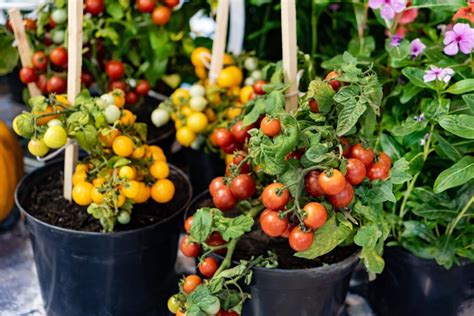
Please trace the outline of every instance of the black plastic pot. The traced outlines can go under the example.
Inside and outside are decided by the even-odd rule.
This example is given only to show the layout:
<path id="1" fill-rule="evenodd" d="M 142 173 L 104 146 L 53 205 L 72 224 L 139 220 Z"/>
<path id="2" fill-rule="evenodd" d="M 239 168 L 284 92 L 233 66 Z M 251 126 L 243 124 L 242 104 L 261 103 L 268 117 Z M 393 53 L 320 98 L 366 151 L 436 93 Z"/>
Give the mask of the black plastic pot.
<path id="1" fill-rule="evenodd" d="M 184 195 L 183 202 L 173 215 L 162 221 L 143 228 L 115 233 L 101 233 L 76 231 L 53 226 L 35 218 L 23 207 L 31 194 L 32 189 L 50 174 L 58 172 L 62 165 L 61 161 L 36 170 L 23 179 L 16 190 L 16 202 L 19 208 L 26 216 L 26 225 L 30 233 L 38 276 L 46 312 L 49 316 L 62 315 L 75 316 L 112 315 L 116 316 L 127 315 L 160 315 L 163 311 L 170 286 L 168 281 L 174 274 L 174 267 L 182 212 L 188 205 L 193 191 L 186 177 L 181 171 L 171 165 L 171 178 L 183 178 L 188 185 L 178 188 Z"/>
<path id="2" fill-rule="evenodd" d="M 212 153 L 206 153 L 200 150 L 195 150 L 191 148 L 185 148 L 186 158 L 187 172 L 193 187 L 195 194 L 206 191 L 211 181 L 216 177 L 224 175 L 226 166 L 224 160 L 220 158 L 218 154 Z"/>
<path id="3" fill-rule="evenodd" d="M 438 265 L 435 261 L 422 259 L 400 248 L 387 248 L 384 255 L 385 263 L 385 268 L 382 274 L 374 281 L 369 283 L 369 300 L 375 312 L 380 316 L 418 315 L 441 316 L 474 315 L 474 264 L 465 262 L 461 266 L 457 266 L 447 270 L 443 267 Z"/>
<path id="4" fill-rule="evenodd" d="M 340 262 L 325 266 L 307 269 L 280 269 L 254 268 L 252 282 L 245 290 L 251 294 L 251 299 L 245 302 L 242 316 L 334 316 L 343 314 L 346 295 L 348 291 L 351 275 L 359 259 L 359 253 L 357 252 Z M 184 217 L 191 215 L 200 207 L 209 206 L 209 191 L 200 193 L 191 203 Z M 224 259 L 217 254 L 220 260 Z"/>

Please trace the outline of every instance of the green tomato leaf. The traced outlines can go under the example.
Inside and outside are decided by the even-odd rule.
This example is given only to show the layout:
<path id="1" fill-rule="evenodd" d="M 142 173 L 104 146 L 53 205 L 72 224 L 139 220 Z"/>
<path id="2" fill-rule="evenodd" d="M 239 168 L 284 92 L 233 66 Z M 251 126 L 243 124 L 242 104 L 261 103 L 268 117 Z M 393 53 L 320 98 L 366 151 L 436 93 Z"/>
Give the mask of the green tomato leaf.
<path id="1" fill-rule="evenodd" d="M 219 229 L 223 239 L 227 241 L 234 238 L 237 238 L 250 231 L 254 223 L 253 218 L 245 215 L 241 215 L 231 219 L 225 218 L 226 225 L 226 229 Z M 194 224 L 194 216 L 193 218 L 193 226 Z"/>
<path id="2" fill-rule="evenodd" d="M 376 224 L 370 224 L 372 225 L 363 226 L 359 228 L 355 236 L 354 235 L 354 240 L 355 244 L 360 246 L 363 247 L 374 248 L 376 245 L 379 238 L 382 237 L 382 232 Z"/>
<path id="3" fill-rule="evenodd" d="M 98 135 L 98 133 L 94 126 L 90 125 L 86 125 L 82 130 L 77 132 L 75 136 L 75 137 L 81 148 L 82 148 L 87 151 L 91 151 L 96 145 L 98 141 L 97 133 Z"/>
<path id="4" fill-rule="evenodd" d="M 359 89 L 355 86 L 346 86 L 341 89 L 333 98 L 336 102 L 342 105 L 343 107 L 339 114 L 338 119 L 337 125 L 336 132 L 338 136 L 343 136 L 352 129 L 365 111 L 367 107 L 365 102 L 363 102 L 359 99 L 356 99 L 356 97 L 359 93 Z"/>
<path id="5" fill-rule="evenodd" d="M 359 257 L 363 260 L 365 266 L 368 272 L 380 274 L 383 271 L 385 263 L 381 255 L 373 248 L 368 248 L 364 247 L 361 252 Z"/>
<path id="6" fill-rule="evenodd" d="M 191 228 L 190 234 L 192 238 L 201 243 L 205 242 L 208 237 L 213 231 L 213 217 L 211 213 L 211 208 L 200 208 L 193 216 L 193 224 Z M 213 208 L 213 212 L 223 214 L 218 210 Z"/>
<path id="7" fill-rule="evenodd" d="M 439 193 L 451 188 L 459 186 L 469 181 L 474 178 L 474 157 L 470 156 L 466 156 L 453 165 L 449 168 L 440 173 L 435 181 L 433 189 L 435 193 Z"/>

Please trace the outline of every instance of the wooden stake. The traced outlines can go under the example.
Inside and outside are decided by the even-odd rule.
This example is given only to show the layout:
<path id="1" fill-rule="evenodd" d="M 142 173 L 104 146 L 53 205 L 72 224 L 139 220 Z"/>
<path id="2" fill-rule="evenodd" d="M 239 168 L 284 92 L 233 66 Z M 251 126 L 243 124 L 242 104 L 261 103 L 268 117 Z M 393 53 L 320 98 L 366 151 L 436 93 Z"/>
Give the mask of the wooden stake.
<path id="1" fill-rule="evenodd" d="M 216 29 L 213 43 L 211 61 L 209 76 L 210 83 L 213 84 L 215 83 L 219 74 L 223 67 L 223 63 L 227 33 L 229 12 L 229 0 L 219 0 L 216 16 Z"/>
<path id="2" fill-rule="evenodd" d="M 82 61 L 82 33 L 83 11 L 83 1 L 68 1 L 68 66 L 67 89 L 67 96 L 70 104 L 74 104 L 76 96 L 79 94 L 81 86 L 80 75 L 81 77 Z M 64 173 L 64 181 L 63 194 L 65 199 L 71 201 L 73 184 L 72 183 L 72 178 L 74 170 L 78 157 L 78 146 L 73 143 L 66 145 L 65 150 Z"/>
<path id="3" fill-rule="evenodd" d="M 283 68 L 285 82 L 292 84 L 287 91 L 286 106 L 286 111 L 291 111 L 297 108 L 298 104 L 297 69 L 297 51 L 296 28 L 296 9 L 295 0 L 281 0 L 281 13 L 282 35 Z"/>
<path id="4" fill-rule="evenodd" d="M 18 8 L 14 8 L 9 10 L 9 14 L 11 22 L 12 27 L 18 47 L 21 63 L 23 67 L 32 67 L 32 52 L 26 35 L 22 17 L 20 12 Z M 28 83 L 28 89 L 31 97 L 41 96 L 41 92 L 35 83 Z"/>

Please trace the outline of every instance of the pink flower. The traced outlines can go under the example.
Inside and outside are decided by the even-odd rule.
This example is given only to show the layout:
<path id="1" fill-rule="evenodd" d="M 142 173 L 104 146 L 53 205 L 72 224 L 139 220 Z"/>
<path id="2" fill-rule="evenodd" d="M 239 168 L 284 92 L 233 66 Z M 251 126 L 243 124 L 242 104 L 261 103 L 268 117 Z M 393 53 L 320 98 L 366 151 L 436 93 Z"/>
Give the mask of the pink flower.
<path id="1" fill-rule="evenodd" d="M 423 44 L 419 38 L 415 39 L 410 43 L 410 55 L 414 58 L 415 58 L 421 54 L 422 54 L 424 50 L 426 47 L 427 46 Z"/>
<path id="2" fill-rule="evenodd" d="M 436 80 L 442 81 L 446 83 L 449 82 L 449 81 L 454 74 L 454 71 L 450 68 L 449 67 L 445 68 L 440 68 L 433 65 L 431 65 L 429 70 L 426 71 L 424 76 L 423 77 L 424 82 L 427 83 Z"/>
<path id="3" fill-rule="evenodd" d="M 381 9 L 381 15 L 384 19 L 388 20 L 392 20 L 394 18 L 395 14 L 395 13 L 399 13 L 403 11 L 406 7 L 406 0 L 369 0 L 368 4 L 370 8 L 375 9 Z"/>
<path id="4" fill-rule="evenodd" d="M 468 24 L 464 23 L 458 23 L 454 25 L 453 29 L 445 33 L 445 37 L 443 43 L 446 45 L 444 49 L 444 53 L 448 55 L 456 55 L 460 49 L 460 51 L 465 54 L 470 54 L 474 46 L 474 30 Z"/>

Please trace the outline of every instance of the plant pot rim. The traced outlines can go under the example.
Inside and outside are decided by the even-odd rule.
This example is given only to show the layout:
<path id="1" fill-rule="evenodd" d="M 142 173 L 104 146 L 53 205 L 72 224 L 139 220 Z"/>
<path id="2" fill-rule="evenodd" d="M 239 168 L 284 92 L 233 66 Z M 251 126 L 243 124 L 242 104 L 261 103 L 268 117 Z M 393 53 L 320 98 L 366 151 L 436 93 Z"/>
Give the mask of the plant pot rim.
<path id="1" fill-rule="evenodd" d="M 399 255 L 402 254 L 408 258 L 415 264 L 414 260 L 416 260 L 416 266 L 430 266 L 434 265 L 447 271 L 466 266 L 470 264 L 474 264 L 474 262 L 469 261 L 467 258 L 459 257 L 458 255 L 459 264 L 454 264 L 448 269 L 441 265 L 437 263 L 437 261 L 433 258 L 423 258 L 418 256 L 407 249 L 406 249 L 401 245 L 396 245 L 392 246 L 385 246 L 384 255 L 385 255 L 387 251 L 392 252 Z"/>
<path id="2" fill-rule="evenodd" d="M 175 129 L 171 121 L 165 125 L 159 128 L 153 125 L 153 129 L 156 129 L 165 128 L 165 132 L 160 134 L 159 136 L 149 139 L 146 140 L 147 143 L 157 143 L 166 139 L 171 136 L 175 133 Z M 168 128 L 165 127 L 170 127 Z"/>
<path id="3" fill-rule="evenodd" d="M 118 237 L 135 234 L 139 232 L 152 230 L 159 226 L 168 222 L 179 215 L 182 211 L 187 209 L 192 199 L 192 187 L 186 174 L 180 169 L 172 164 L 168 163 L 170 169 L 175 171 L 180 176 L 189 184 L 187 189 L 188 197 L 184 204 L 172 215 L 156 223 L 142 227 L 124 231 L 107 233 L 101 232 L 91 232 L 74 230 L 53 225 L 40 220 L 35 217 L 23 208 L 19 200 L 19 192 L 26 183 L 32 178 L 43 172 L 46 168 L 51 169 L 63 164 L 64 160 L 49 163 L 42 167 L 37 169 L 30 173 L 24 176 L 18 184 L 15 190 L 15 202 L 20 212 L 26 216 L 26 218 L 34 222 L 39 225 L 46 227 L 53 230 L 65 233 L 86 236 L 93 236 L 109 238 L 109 237 L 113 238 Z"/>
<path id="4" fill-rule="evenodd" d="M 253 267 L 252 270 L 256 271 L 256 272 L 269 275 L 276 274 L 294 274 L 299 272 L 306 273 L 325 273 L 336 268 L 344 268 L 351 265 L 358 260 L 361 251 L 358 248 L 354 253 L 342 260 L 335 263 L 330 264 L 326 264 L 322 266 L 310 268 L 300 269 L 287 269 L 275 268 Z M 188 216 L 190 210 L 190 206 L 194 205 L 196 201 L 200 200 L 204 196 L 209 194 L 209 190 L 205 190 L 192 199 L 184 213 L 184 221 Z M 214 253 L 212 255 L 216 257 L 220 260 L 224 260 L 224 256 Z M 238 261 L 233 259 L 232 262 L 234 264 L 238 264 Z"/>

